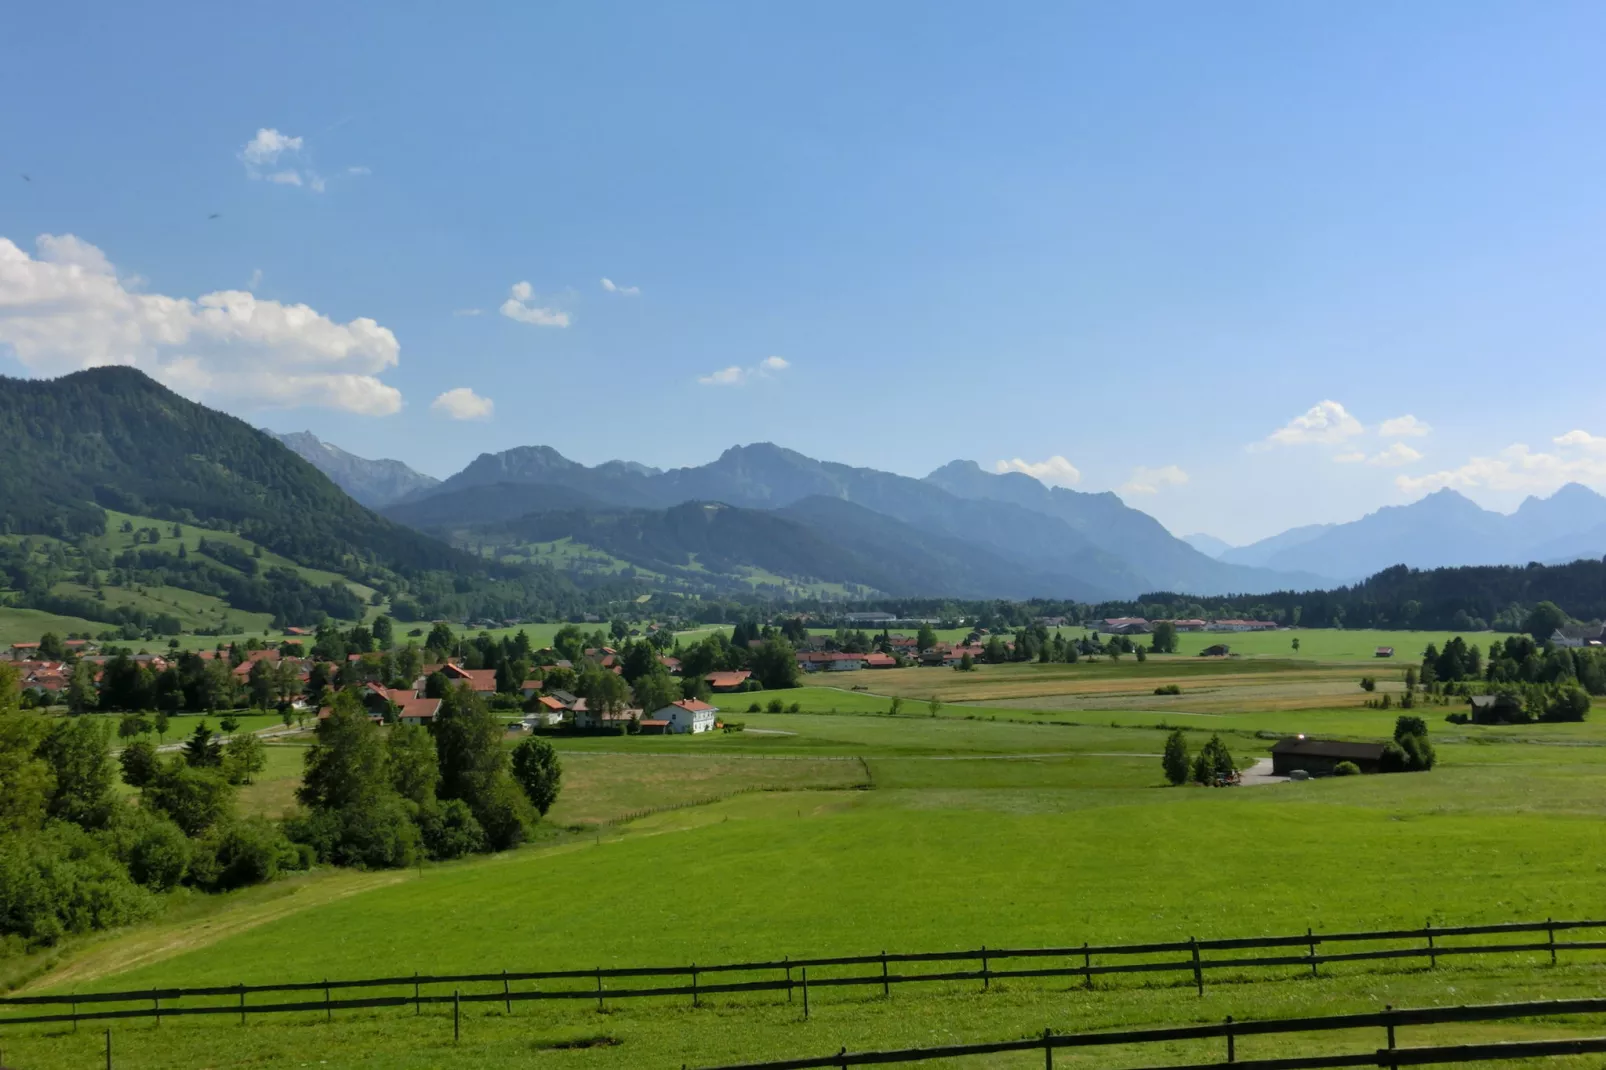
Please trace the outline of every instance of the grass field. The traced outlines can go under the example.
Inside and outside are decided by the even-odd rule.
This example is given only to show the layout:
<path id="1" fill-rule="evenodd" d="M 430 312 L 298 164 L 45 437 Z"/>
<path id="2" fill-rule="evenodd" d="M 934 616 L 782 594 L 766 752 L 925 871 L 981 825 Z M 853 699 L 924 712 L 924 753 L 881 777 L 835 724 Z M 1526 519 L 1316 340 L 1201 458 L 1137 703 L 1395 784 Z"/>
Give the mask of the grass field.
<path id="1" fill-rule="evenodd" d="M 183 898 L 162 919 L 9 968 L 35 992 L 297 980 L 393 973 L 574 968 L 962 948 L 1162 940 L 1601 915 L 1601 824 L 1606 820 L 1606 730 L 1597 722 L 1488 728 L 1444 724 L 1442 707 L 1424 707 L 1441 759 L 1433 773 L 1347 778 L 1224 790 L 1164 787 L 1158 759 L 1168 724 L 1221 733 L 1241 764 L 1263 757 L 1284 731 L 1386 739 L 1396 712 L 1363 709 L 1358 666 L 1337 643 L 1307 659 L 1273 651 L 1222 662 L 1180 656 L 1065 666 L 995 666 L 970 674 L 920 669 L 833 675 L 782 696 L 802 713 L 746 713 L 749 695 L 718 698 L 746 731 L 687 737 L 554 737 L 564 759 L 564 790 L 537 842 L 514 853 L 397 873 L 318 872 L 228 896 Z M 119 1067 L 311 1064 L 364 1067 L 675 1067 L 856 1049 L 1009 1038 L 1058 1031 L 1425 1005 L 1595 995 L 1606 978 L 1606 953 L 1574 953 L 1552 968 L 1545 956 L 1448 960 L 1438 967 L 1344 965 L 1254 982 L 1222 977 L 1199 999 L 1184 978 L 1104 980 L 1091 993 L 1068 981 L 998 981 L 986 995 L 962 984 L 816 991 L 810 1020 L 772 993 L 681 1001 L 554 1002 L 465 1006 L 462 1044 L 453 1046 L 449 1010 L 303 1014 L 234 1025 L 221 1018 L 116 1024 Z M 7 1059 L 19 1067 L 92 1065 L 100 1033 L 0 1026 Z M 1401 1043 L 1602 1033 L 1600 1021 L 1574 1019 L 1411 1030 Z M 271 745 L 268 770 L 241 794 L 242 810 L 274 814 L 291 804 L 304 743 Z M 1355 1050 L 1353 1037 L 1256 1038 L 1239 1046 L 1239 1058 Z M 1154 1065 L 1154 1050 L 1056 1055 L 1056 1067 Z M 1160 1061 L 1217 1061 L 1218 1047 L 1172 1045 Z M 937 1065 L 1007 1069 L 1041 1064 L 1041 1055 Z M 1162 681 L 1180 682 L 1182 696 L 1152 696 Z M 888 716 L 893 693 L 906 696 L 899 716 Z"/>

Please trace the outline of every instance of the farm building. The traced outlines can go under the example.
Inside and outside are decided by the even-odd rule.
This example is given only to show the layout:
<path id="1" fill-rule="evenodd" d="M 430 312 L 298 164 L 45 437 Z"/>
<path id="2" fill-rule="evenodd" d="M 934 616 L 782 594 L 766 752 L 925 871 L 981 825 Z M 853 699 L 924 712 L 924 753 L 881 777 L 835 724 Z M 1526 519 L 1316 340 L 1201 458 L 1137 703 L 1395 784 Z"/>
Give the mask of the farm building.
<path id="1" fill-rule="evenodd" d="M 1470 696 L 1471 720 L 1474 724 L 1493 725 L 1512 723 L 1523 723 L 1526 719 L 1523 712 L 1521 700 L 1517 696 L 1508 694 Z"/>
<path id="2" fill-rule="evenodd" d="M 729 692 L 741 689 L 751 677 L 752 673 L 746 670 L 738 671 L 717 671 L 708 674 L 705 679 L 710 689 L 716 692 Z"/>
<path id="3" fill-rule="evenodd" d="M 1393 646 L 1378 646 L 1374 652 L 1374 657 L 1379 658 L 1392 658 L 1395 652 Z"/>
<path id="4" fill-rule="evenodd" d="M 1286 776 L 1299 769 L 1314 775 L 1328 775 L 1342 761 L 1352 762 L 1364 773 L 1380 773 L 1384 744 L 1358 743 L 1311 739 L 1303 736 L 1284 738 L 1272 747 L 1273 775 Z"/>
<path id="5" fill-rule="evenodd" d="M 1224 657 L 1229 656 L 1230 652 L 1229 646 L 1225 644 L 1215 644 L 1205 648 L 1200 652 L 1200 656 L 1205 657 Z"/>
<path id="6" fill-rule="evenodd" d="M 664 725 L 663 731 L 675 734 L 692 734 L 710 731 L 714 728 L 718 707 L 693 699 L 686 699 L 653 712 L 649 720 Z M 648 725 L 649 721 L 643 721 L 642 726 Z"/>

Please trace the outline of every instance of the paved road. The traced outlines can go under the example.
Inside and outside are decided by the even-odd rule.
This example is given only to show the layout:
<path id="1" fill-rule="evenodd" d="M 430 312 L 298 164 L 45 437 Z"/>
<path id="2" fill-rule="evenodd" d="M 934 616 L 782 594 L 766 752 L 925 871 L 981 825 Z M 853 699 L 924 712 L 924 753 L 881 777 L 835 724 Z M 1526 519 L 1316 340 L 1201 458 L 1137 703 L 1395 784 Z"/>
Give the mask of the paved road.
<path id="1" fill-rule="evenodd" d="M 1240 782 L 1242 786 L 1260 786 L 1290 782 L 1288 777 L 1274 775 L 1272 771 L 1274 767 L 1272 759 L 1267 758 L 1258 760 L 1251 768 L 1242 771 L 1240 775 Z"/>

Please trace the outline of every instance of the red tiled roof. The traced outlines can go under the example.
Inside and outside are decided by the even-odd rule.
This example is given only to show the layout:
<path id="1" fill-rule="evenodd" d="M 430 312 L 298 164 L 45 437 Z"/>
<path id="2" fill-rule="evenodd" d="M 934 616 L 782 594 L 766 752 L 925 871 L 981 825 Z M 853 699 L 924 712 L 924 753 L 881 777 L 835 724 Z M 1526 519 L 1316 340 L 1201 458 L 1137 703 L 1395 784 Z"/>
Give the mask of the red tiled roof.
<path id="1" fill-rule="evenodd" d="M 723 671 L 710 673 L 705 678 L 710 687 L 717 689 L 738 687 L 747 681 L 753 674 L 749 671 L 744 670 L 740 671 Z"/>
<path id="2" fill-rule="evenodd" d="M 649 727 L 666 727 L 671 723 L 666 720 L 643 719 L 638 722 L 639 726 L 644 728 Z"/>
<path id="3" fill-rule="evenodd" d="M 671 704 L 688 712 L 693 713 L 716 710 L 717 707 L 696 699 L 687 699 Z"/>
<path id="4" fill-rule="evenodd" d="M 562 702 L 554 697 L 550 696 L 542 696 L 539 701 L 540 705 L 549 710 L 560 710 L 564 709 Z"/>

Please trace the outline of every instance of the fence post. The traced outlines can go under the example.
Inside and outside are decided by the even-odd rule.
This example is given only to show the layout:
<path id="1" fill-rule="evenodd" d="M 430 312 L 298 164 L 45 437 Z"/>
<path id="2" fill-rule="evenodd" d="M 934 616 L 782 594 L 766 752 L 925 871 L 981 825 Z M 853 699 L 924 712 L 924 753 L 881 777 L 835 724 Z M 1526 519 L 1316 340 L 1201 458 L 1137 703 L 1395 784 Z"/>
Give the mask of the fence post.
<path id="1" fill-rule="evenodd" d="M 1233 1017 L 1229 1015 L 1225 1020 L 1226 1028 L 1227 1054 L 1226 1059 L 1227 1063 L 1235 1063 L 1235 1037 L 1232 1029 L 1233 1021 Z"/>
<path id="2" fill-rule="evenodd" d="M 980 948 L 981 964 L 981 970 L 984 987 L 984 992 L 990 988 L 990 978 L 988 966 L 988 957 L 985 945 Z"/>
<path id="3" fill-rule="evenodd" d="M 511 1005 L 509 984 L 506 970 L 504 968 L 503 973 L 505 1008 L 506 1014 L 511 1015 Z"/>
<path id="4" fill-rule="evenodd" d="M 691 979 L 691 984 L 693 997 L 694 1007 L 699 1006 L 698 979 L 698 972 L 694 962 L 690 967 Z"/>
<path id="5" fill-rule="evenodd" d="M 153 1011 L 155 1019 L 155 1025 L 159 1027 L 161 1019 L 160 1016 L 159 995 L 153 995 Z"/>
<path id="6" fill-rule="evenodd" d="M 1316 942 L 1314 939 L 1312 929 L 1307 926 L 1307 931 L 1308 953 L 1310 961 L 1311 971 L 1313 978 L 1318 976 L 1316 954 Z"/>
<path id="7" fill-rule="evenodd" d="M 888 997 L 890 993 L 887 956 L 887 952 L 883 949 L 881 956 L 881 961 L 883 988 L 883 993 L 884 997 Z"/>
<path id="8" fill-rule="evenodd" d="M 1088 942 L 1084 942 L 1084 988 L 1092 990 L 1091 961 Z"/>
<path id="9" fill-rule="evenodd" d="M 460 1039 L 460 989 L 454 989 L 454 1044 L 458 1043 Z"/>
<path id="10" fill-rule="evenodd" d="M 239 996 L 240 1014 L 240 1023 L 244 1026 L 246 1019 L 245 1003 L 246 991 L 245 983 L 241 983 Z"/>
<path id="11" fill-rule="evenodd" d="M 806 1021 L 809 1017 L 809 1000 L 807 978 L 807 971 L 805 966 L 801 971 L 803 1003 L 804 1014 Z"/>
<path id="12" fill-rule="evenodd" d="M 332 1021 L 332 1010 L 329 983 L 327 977 L 324 982 L 326 1011 L 326 1021 Z"/>
<path id="13" fill-rule="evenodd" d="M 783 958 L 783 964 L 785 970 L 788 1002 L 793 1003 L 793 984 L 788 955 Z"/>
<path id="14" fill-rule="evenodd" d="M 1053 1070 L 1053 1050 L 1051 1042 L 1052 1034 L 1051 1029 L 1045 1028 L 1044 1033 L 1045 1070 Z"/>
<path id="15" fill-rule="evenodd" d="M 73 1031 L 75 1034 L 78 1030 L 77 1006 L 75 998 L 71 1005 L 71 1010 L 73 1027 Z"/>
<path id="16" fill-rule="evenodd" d="M 1547 918 L 1547 927 L 1550 957 L 1552 966 L 1557 965 L 1557 955 L 1555 943 L 1555 929 L 1552 918 Z"/>
<path id="17" fill-rule="evenodd" d="M 419 974 L 415 969 L 415 1016 L 421 1015 L 421 1004 L 419 982 Z"/>
<path id="18" fill-rule="evenodd" d="M 1387 1049 L 1392 1052 L 1396 1046 L 1395 1024 L 1392 1018 L 1393 1005 L 1385 1005 L 1385 1013 L 1388 1015 L 1386 1027 L 1387 1035 Z M 1396 1065 L 1392 1057 L 1389 1064 L 1391 1070 L 1395 1069 Z"/>
<path id="19" fill-rule="evenodd" d="M 105 1060 L 106 1070 L 112 1070 L 113 1066 L 112 1032 L 109 1027 L 105 1032 Z"/>
<path id="20" fill-rule="evenodd" d="M 839 1050 L 838 1057 L 842 1070 L 847 1070 L 849 1063 L 847 1057 L 847 1050 L 845 1045 Z"/>
<path id="21" fill-rule="evenodd" d="M 1199 996 L 1203 996 L 1202 971 L 1197 937 L 1190 937 L 1193 972 L 1197 991 Z"/>
<path id="22" fill-rule="evenodd" d="M 1432 932 L 1431 919 L 1429 919 L 1425 928 L 1427 940 L 1427 947 L 1430 959 L 1430 969 L 1436 968 L 1436 955 L 1434 939 Z"/>
<path id="23" fill-rule="evenodd" d="M 604 1011 L 602 970 L 600 966 L 596 969 L 596 988 L 598 1009 L 599 1013 Z"/>

